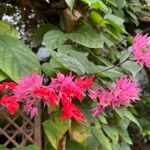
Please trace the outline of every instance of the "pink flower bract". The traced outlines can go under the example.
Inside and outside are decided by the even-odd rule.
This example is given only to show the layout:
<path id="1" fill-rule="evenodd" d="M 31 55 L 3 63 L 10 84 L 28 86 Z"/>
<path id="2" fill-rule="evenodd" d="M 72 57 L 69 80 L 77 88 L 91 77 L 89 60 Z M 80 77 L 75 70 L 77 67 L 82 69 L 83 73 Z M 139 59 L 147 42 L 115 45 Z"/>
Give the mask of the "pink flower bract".
<path id="1" fill-rule="evenodd" d="M 22 97 L 27 94 L 31 92 L 36 88 L 38 88 L 42 86 L 42 76 L 41 76 L 37 74 L 33 73 L 32 75 L 28 75 L 23 77 L 19 82 L 17 86 L 14 90 L 14 94 L 19 98 L 20 97 Z"/>
<path id="2" fill-rule="evenodd" d="M 139 33 L 134 37 L 133 44 L 133 52 L 136 59 L 137 63 L 143 66 L 145 66 L 149 68 L 150 68 L 150 36 L 149 38 L 147 34 L 145 35 L 143 35 Z"/>
<path id="3" fill-rule="evenodd" d="M 112 99 L 112 103 L 111 101 L 113 107 L 120 107 L 118 106 L 123 105 L 127 106 L 130 105 L 130 101 L 134 101 L 139 99 L 139 94 L 141 90 L 140 89 L 138 83 L 131 80 L 132 79 L 127 78 L 127 76 L 123 76 L 125 77 L 122 77 L 118 79 L 117 80 L 115 84 L 110 86 L 110 90 L 113 95 Z"/>
<path id="4" fill-rule="evenodd" d="M 92 98 L 98 98 L 98 102 L 99 101 L 96 107 L 93 109 L 92 114 L 94 116 L 96 116 L 102 113 L 102 112 L 106 107 L 111 106 L 114 108 L 122 106 L 129 106 L 132 101 L 135 101 L 139 99 L 139 94 L 141 90 L 140 89 L 138 83 L 133 81 L 126 76 L 125 76 L 118 78 L 116 81 L 116 83 L 110 85 L 109 89 L 107 90 L 103 88 L 102 87 L 101 92 L 99 92 L 96 90 L 91 90 L 89 96 Z"/>

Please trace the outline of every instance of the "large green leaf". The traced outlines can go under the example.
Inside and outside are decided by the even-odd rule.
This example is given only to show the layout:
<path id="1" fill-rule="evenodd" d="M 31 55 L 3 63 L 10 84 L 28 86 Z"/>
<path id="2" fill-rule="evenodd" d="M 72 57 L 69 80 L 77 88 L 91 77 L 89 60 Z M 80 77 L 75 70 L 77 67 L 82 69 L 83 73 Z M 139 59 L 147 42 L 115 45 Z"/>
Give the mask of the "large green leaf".
<path id="1" fill-rule="evenodd" d="M 93 135 L 94 137 L 95 135 L 95 137 L 101 144 L 106 150 L 111 150 L 111 145 L 108 139 L 104 134 L 101 129 L 98 129 L 94 127 L 91 127 L 91 131 Z"/>
<path id="2" fill-rule="evenodd" d="M 64 54 L 68 54 L 67 55 L 72 57 L 77 60 L 77 61 L 81 63 L 85 70 L 85 73 L 91 74 L 89 73 L 95 73 L 96 71 L 96 65 L 87 58 L 88 54 L 89 53 L 81 51 L 78 47 L 78 49 L 70 45 L 64 45 L 60 47 L 59 46 L 58 51 Z"/>
<path id="3" fill-rule="evenodd" d="M 46 134 L 49 140 L 54 148 L 58 148 L 57 147 L 59 143 L 59 141 L 63 136 L 68 129 L 69 127 L 69 120 L 63 120 L 65 121 L 60 120 L 59 116 L 57 115 L 55 115 L 54 118 L 54 120 L 48 120 L 43 123 L 43 126 Z"/>
<path id="4" fill-rule="evenodd" d="M 76 31 L 78 32 L 70 33 L 68 33 L 67 36 L 68 38 L 74 42 L 75 42 L 86 47 L 91 48 L 103 48 L 103 43 L 104 43 L 100 35 L 97 34 L 90 25 L 86 24 L 85 24 L 79 28 L 80 29 Z"/>
<path id="5" fill-rule="evenodd" d="M 0 35 L 0 69 L 13 80 L 16 81 L 18 81 L 19 78 L 24 75 L 29 74 L 33 72 L 37 72 L 40 73 L 41 71 L 40 65 L 38 61 L 38 60 L 34 54 L 35 53 L 32 53 L 30 49 L 25 46 L 22 42 L 15 38 L 5 35 Z"/>
<path id="6" fill-rule="evenodd" d="M 75 0 L 65 0 L 65 1 L 70 8 L 72 10 L 74 6 L 75 2 Z"/>
<path id="7" fill-rule="evenodd" d="M 83 65 L 76 59 L 72 57 L 62 53 L 58 53 L 53 51 L 50 51 L 51 56 L 57 60 L 60 64 L 64 66 L 64 68 L 68 69 L 72 71 L 76 72 L 76 73 L 81 75 L 85 73 L 85 69 Z"/>
<path id="8" fill-rule="evenodd" d="M 18 38 L 19 36 L 19 34 L 16 30 L 12 25 L 5 21 L 0 21 L 0 35 L 3 34 L 4 34 L 14 37 Z"/>
<path id="9" fill-rule="evenodd" d="M 55 26 L 51 24 L 48 24 L 44 25 L 36 29 L 34 32 L 32 40 L 32 45 L 33 47 L 37 47 L 38 46 L 42 43 L 44 34 L 50 30 L 55 30 L 59 29 Z"/>
<path id="10" fill-rule="evenodd" d="M 44 35 L 44 42 L 47 47 L 47 48 L 51 49 L 55 49 L 59 47 L 61 45 L 67 40 L 65 35 L 62 31 L 58 30 L 52 30 L 48 32 Z"/>

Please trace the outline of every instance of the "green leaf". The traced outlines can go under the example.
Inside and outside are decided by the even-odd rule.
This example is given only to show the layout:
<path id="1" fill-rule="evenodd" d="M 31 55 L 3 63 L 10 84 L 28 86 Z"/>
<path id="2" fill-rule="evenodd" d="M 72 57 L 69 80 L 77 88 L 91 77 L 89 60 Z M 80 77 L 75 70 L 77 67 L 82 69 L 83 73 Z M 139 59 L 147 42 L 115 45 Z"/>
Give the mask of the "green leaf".
<path id="1" fill-rule="evenodd" d="M 120 32 L 122 32 L 126 33 L 126 32 L 123 25 L 124 21 L 123 19 L 117 16 L 112 14 L 109 14 L 105 16 L 104 19 L 117 30 Z"/>
<path id="2" fill-rule="evenodd" d="M 70 8 L 72 10 L 74 6 L 75 2 L 75 0 L 65 0 L 65 1 Z"/>
<path id="3" fill-rule="evenodd" d="M 62 53 L 58 53 L 53 51 L 51 51 L 50 55 L 54 58 L 55 58 L 58 63 L 60 63 L 63 67 L 64 65 L 64 68 L 68 69 L 77 73 L 78 74 L 83 75 L 81 74 L 85 74 L 85 69 L 83 65 L 76 59 L 72 57 Z"/>
<path id="4" fill-rule="evenodd" d="M 118 143 L 116 144 L 112 144 L 112 150 L 121 150 L 120 144 Z"/>
<path id="5" fill-rule="evenodd" d="M 120 127 L 116 128 L 117 129 L 119 134 L 123 140 L 129 144 L 133 144 L 131 139 L 129 135 L 127 130 L 126 129 L 118 128 Z"/>
<path id="6" fill-rule="evenodd" d="M 66 144 L 66 150 L 85 150 L 83 146 L 84 145 L 82 145 L 79 143 L 73 140 L 69 140 Z"/>
<path id="7" fill-rule="evenodd" d="M 97 68 L 95 72 L 97 76 L 101 77 L 104 76 L 102 77 L 107 77 L 113 80 L 114 80 L 118 77 L 122 76 L 124 74 L 119 70 L 118 70 L 115 68 L 111 68 L 111 65 L 110 67 L 106 67 L 98 65 L 97 67 L 96 65 Z"/>
<path id="8" fill-rule="evenodd" d="M 98 129 L 94 127 L 91 127 L 91 131 L 93 135 L 94 137 L 95 135 L 95 137 L 101 144 L 106 150 L 111 150 L 111 145 L 108 139 L 104 134 L 102 131 L 103 130 Z"/>
<path id="9" fill-rule="evenodd" d="M 98 0 L 94 2 L 93 0 L 93 3 L 91 5 L 93 8 L 98 9 L 106 13 L 108 12 L 108 8 L 102 1 Z"/>
<path id="10" fill-rule="evenodd" d="M 63 136 L 68 129 L 69 127 L 69 120 L 63 120 L 65 121 L 60 120 L 58 115 L 55 115 L 54 117 L 54 121 L 52 120 L 48 120 L 43 123 L 44 130 L 49 140 L 54 148 L 56 149 L 58 145 L 59 141 Z"/>
<path id="11" fill-rule="evenodd" d="M 45 25 L 44 25 L 36 29 L 34 32 L 32 40 L 32 45 L 33 47 L 37 47 L 42 43 L 44 34 L 50 30 L 55 30 L 59 29 L 55 26 L 51 24 L 47 24 Z"/>
<path id="12" fill-rule="evenodd" d="M 141 128 L 141 126 L 138 121 L 132 113 L 126 108 L 124 108 L 120 109 L 120 110 L 124 116 L 130 120 L 131 121 L 135 123 L 139 128 L 140 130 Z"/>
<path id="13" fill-rule="evenodd" d="M 122 9 L 124 7 L 128 6 L 126 0 L 118 0 L 120 1 L 116 0 L 112 0 L 117 4 L 118 8 L 118 9 Z"/>
<path id="14" fill-rule="evenodd" d="M 101 27 L 105 27 L 106 26 L 105 21 L 100 15 L 100 14 L 95 11 L 91 11 L 89 15 L 92 20 L 96 23 L 100 25 Z"/>
<path id="15" fill-rule="evenodd" d="M 130 145 L 126 143 L 122 143 L 120 144 L 121 146 L 121 150 L 131 150 Z"/>
<path id="16" fill-rule="evenodd" d="M 0 70 L 0 81 L 5 80 L 7 77 L 7 75 L 3 72 Z"/>
<path id="17" fill-rule="evenodd" d="M 57 150 L 55 149 L 54 149 L 50 143 L 47 143 L 45 146 L 44 150 Z"/>
<path id="18" fill-rule="evenodd" d="M 100 35 L 106 45 L 109 47 L 113 46 L 114 44 L 110 38 L 103 34 Z"/>
<path id="19" fill-rule="evenodd" d="M 96 137 L 91 136 L 87 138 L 84 143 L 85 147 L 85 150 L 97 150 L 99 145 L 99 142 L 94 138 Z"/>
<path id="20" fill-rule="evenodd" d="M 142 70 L 142 66 L 138 65 L 136 62 L 132 61 L 127 61 L 125 62 L 121 65 L 123 69 L 124 69 L 130 72 L 130 74 L 131 72 L 134 77 L 138 74 L 136 73 L 138 73 Z"/>
<path id="21" fill-rule="evenodd" d="M 108 123 L 104 115 L 102 114 L 97 117 L 97 118 L 100 122 L 104 124 L 108 124 Z"/>
<path id="22" fill-rule="evenodd" d="M 29 145 L 25 147 L 21 147 L 13 148 L 13 150 L 38 150 L 39 149 L 38 146 L 34 145 Z"/>
<path id="23" fill-rule="evenodd" d="M 5 146 L 4 146 L 0 144 L 0 150 L 6 150 Z"/>
<path id="24" fill-rule="evenodd" d="M 51 49 L 55 49 L 64 44 L 65 41 L 67 40 L 65 35 L 62 31 L 58 30 L 54 30 L 47 32 L 44 36 L 44 42 L 47 48 L 49 48 L 51 51 Z"/>
<path id="25" fill-rule="evenodd" d="M 81 49 L 68 44 L 64 45 L 63 45 L 57 48 L 59 49 L 57 51 L 61 53 L 66 54 L 70 56 L 74 56 L 74 55 L 78 56 L 81 55 L 83 57 L 89 56 L 87 55 L 90 53 L 86 52 L 85 52 Z"/>
<path id="26" fill-rule="evenodd" d="M 117 129 L 114 127 L 109 126 L 111 125 L 103 125 L 103 127 L 102 125 L 103 129 L 108 136 L 109 138 L 110 136 L 110 140 L 111 139 L 113 144 L 117 144 L 117 143 L 119 139 L 119 137 Z"/>
<path id="27" fill-rule="evenodd" d="M 75 121 L 72 121 L 71 128 L 69 131 L 70 131 L 72 138 L 73 139 L 78 142 L 81 143 L 82 143 L 90 136 L 89 132 L 90 134 L 89 130 L 90 132 L 88 125 L 84 123 Z"/>
<path id="28" fill-rule="evenodd" d="M 64 67 L 57 61 L 53 58 L 51 58 L 49 63 L 47 63 L 47 62 L 42 64 L 42 69 L 44 72 L 45 73 L 50 76 L 56 75 L 55 74 L 56 72 L 60 70 L 60 68 Z"/>
<path id="29" fill-rule="evenodd" d="M 109 22 L 113 22 L 118 25 L 121 26 L 123 25 L 124 21 L 123 19 L 118 17 L 118 16 L 111 14 L 109 14 L 105 16 L 105 19 L 111 21 Z"/>
<path id="30" fill-rule="evenodd" d="M 19 34 L 16 30 L 12 25 L 5 21 L 0 21 L 0 35 L 3 34 L 4 34 L 17 38 L 19 37 Z"/>
<path id="31" fill-rule="evenodd" d="M 80 0 L 86 3 L 90 6 L 92 5 L 90 4 L 97 2 L 99 0 Z"/>
<path id="32" fill-rule="evenodd" d="M 68 38 L 74 42 L 75 42 L 86 47 L 91 48 L 103 48 L 103 43 L 104 43 L 102 39 L 101 40 L 101 36 L 96 33 L 90 25 L 86 24 L 83 24 L 85 25 L 81 26 L 79 30 L 76 31 L 78 32 L 72 33 L 68 33 L 67 36 Z"/>
<path id="33" fill-rule="evenodd" d="M 30 49 L 25 46 L 22 42 L 15 38 L 5 35 L 0 35 L 0 69 L 13 80 L 16 81 L 18 81 L 20 77 L 24 76 L 25 75 L 30 74 L 33 72 L 41 73 L 41 68 L 38 60 L 34 53 L 32 53 Z"/>

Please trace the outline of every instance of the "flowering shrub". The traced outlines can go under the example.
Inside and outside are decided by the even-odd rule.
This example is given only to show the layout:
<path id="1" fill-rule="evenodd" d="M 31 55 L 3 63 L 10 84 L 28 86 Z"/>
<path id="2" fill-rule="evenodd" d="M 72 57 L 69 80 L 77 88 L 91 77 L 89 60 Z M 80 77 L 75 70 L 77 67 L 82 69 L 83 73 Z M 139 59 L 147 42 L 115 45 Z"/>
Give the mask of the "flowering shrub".
<path id="1" fill-rule="evenodd" d="M 140 24 L 139 18 L 149 10 L 140 0 L 119 0 L 92 0 L 59 0 L 55 1 L 45 0 L 27 1 L 21 0 L 19 1 L 6 1 L 12 6 L 5 4 L 10 8 L 4 10 L 9 11 L 12 7 L 17 13 L 13 15 L 14 20 L 14 24 L 20 32 L 16 31 L 10 24 L 5 21 L 0 21 L 0 105 L 6 109 L 11 115 L 15 115 L 19 109 L 23 110 L 28 116 L 32 118 L 39 115 L 38 108 L 39 104 L 42 103 L 42 108 L 46 109 L 47 113 L 42 119 L 42 125 L 49 142 L 45 144 L 46 149 L 69 150 L 77 149 L 86 150 L 96 150 L 100 149 L 111 150 L 116 150 L 129 149 L 130 145 L 134 144 L 131 139 L 129 129 L 136 125 L 140 133 L 142 129 L 138 121 L 138 116 L 134 104 L 141 101 L 143 92 L 142 87 L 138 78 L 139 72 L 145 70 L 148 72 L 150 67 L 150 39 L 148 34 L 137 33 L 133 30 Z M 3 19 L 7 18 L 6 15 L 11 13 L 5 11 L 2 16 Z M 135 36 L 132 44 L 132 38 L 131 34 Z M 21 24 L 21 28 L 17 26 Z"/>
<path id="2" fill-rule="evenodd" d="M 87 96 L 86 91 L 92 87 L 93 83 L 93 77 L 84 76 L 75 78 L 72 74 L 65 76 L 61 73 L 57 73 L 57 78 L 52 78 L 52 82 L 47 86 L 42 85 L 42 78 L 40 75 L 34 74 L 26 76 L 21 79 L 18 84 L 11 82 L 5 82 L 1 84 L 1 91 L 6 90 L 11 92 L 12 96 L 4 94 L 0 100 L 1 104 L 8 110 L 10 114 L 14 114 L 19 107 L 18 102 L 23 103 L 23 107 L 25 112 L 33 117 L 38 114 L 38 103 L 42 100 L 44 104 L 50 106 L 55 107 L 60 104 L 62 108 L 59 108 L 62 110 L 61 119 L 74 119 L 82 121 L 85 121 L 85 118 L 78 107 L 73 104 L 73 100 L 77 100 L 82 103 L 83 99 Z M 114 108 L 119 107 L 122 105 L 126 106 L 130 106 L 131 101 L 135 101 L 139 99 L 139 94 L 141 90 L 140 89 L 138 83 L 132 81 L 125 76 L 118 79 L 115 84 L 111 84 L 108 91 L 102 87 L 101 92 L 98 90 L 90 90 L 89 95 L 91 99 L 98 99 L 98 105 L 93 110 L 93 116 L 97 116 L 104 111 L 105 107 L 111 106 Z"/>

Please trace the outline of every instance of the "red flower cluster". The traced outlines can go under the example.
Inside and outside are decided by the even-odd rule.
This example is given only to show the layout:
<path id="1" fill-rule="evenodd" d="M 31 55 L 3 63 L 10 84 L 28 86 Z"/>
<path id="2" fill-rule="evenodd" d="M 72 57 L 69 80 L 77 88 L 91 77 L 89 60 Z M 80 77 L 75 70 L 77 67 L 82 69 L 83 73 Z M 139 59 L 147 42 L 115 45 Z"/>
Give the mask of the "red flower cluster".
<path id="1" fill-rule="evenodd" d="M 82 102 L 85 95 L 86 90 L 90 88 L 92 86 L 93 82 L 93 77 L 90 77 L 84 76 L 76 78 L 70 73 L 70 75 L 64 76 L 63 74 L 59 73 L 57 74 L 56 78 L 52 78 L 51 84 L 47 86 L 43 86 L 42 83 L 43 77 L 34 73 L 34 74 L 26 76 L 21 79 L 17 85 L 15 83 L 11 82 L 4 82 L 4 83 L 0 85 L 0 92 L 4 90 L 12 91 L 13 96 L 5 95 L 0 99 L 0 104 L 7 109 L 10 113 L 10 114 L 14 114 L 15 112 L 19 107 L 19 106 L 18 102 L 23 104 L 22 105 L 24 106 L 24 110 L 26 113 L 31 115 L 31 117 L 35 116 L 38 112 L 37 106 L 41 100 L 43 101 L 45 105 L 50 105 L 53 107 L 55 107 L 60 104 L 62 112 L 61 116 L 61 119 L 76 119 L 81 121 L 85 121 L 85 118 L 78 107 L 74 104 L 73 105 L 73 101 L 77 100 L 80 102 Z"/>
<path id="2" fill-rule="evenodd" d="M 0 92 L 6 91 L 5 92 L 8 94 L 4 94 L 2 97 L 1 99 L 0 97 L 0 103 L 3 107 L 7 109 L 9 113 L 13 115 L 19 107 L 19 105 L 17 101 L 17 98 L 14 96 L 9 95 L 9 92 L 13 92 L 12 91 L 17 85 L 16 83 L 10 82 L 3 82 L 5 83 L 0 84 Z"/>

